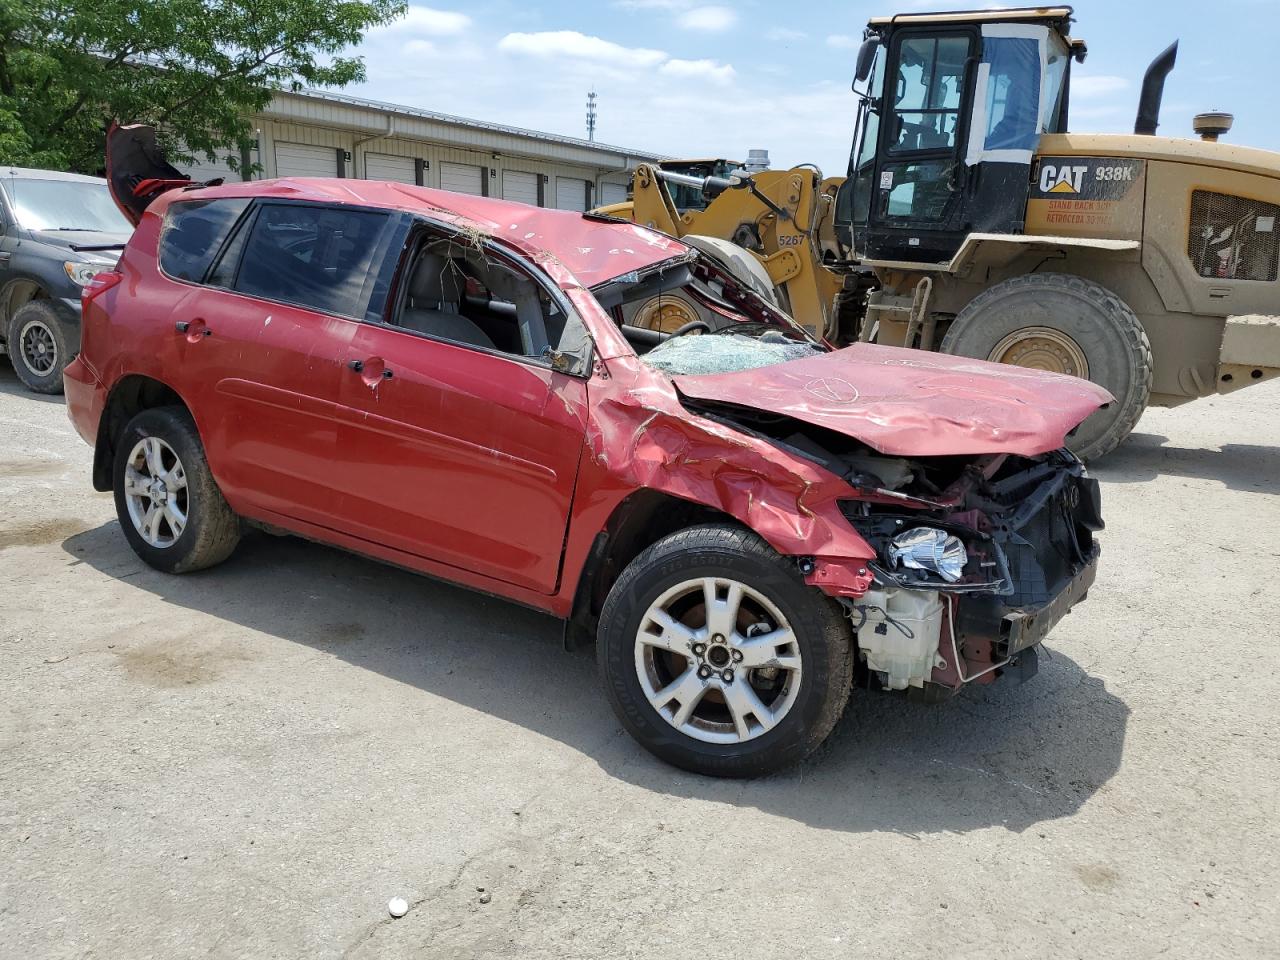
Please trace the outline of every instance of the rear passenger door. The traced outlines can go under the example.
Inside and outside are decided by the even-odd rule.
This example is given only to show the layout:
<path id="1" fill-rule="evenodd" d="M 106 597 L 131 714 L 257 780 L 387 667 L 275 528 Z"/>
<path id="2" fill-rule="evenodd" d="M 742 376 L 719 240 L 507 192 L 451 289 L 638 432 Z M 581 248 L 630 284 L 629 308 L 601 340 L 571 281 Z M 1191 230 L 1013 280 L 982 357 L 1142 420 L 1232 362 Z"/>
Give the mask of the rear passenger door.
<path id="1" fill-rule="evenodd" d="M 330 469 L 337 443 L 336 407 L 341 378 L 352 340 L 369 308 L 380 313 L 391 277 L 379 274 L 400 217 L 383 211 L 314 203 L 260 202 L 247 210 L 213 266 L 201 276 L 196 265 L 187 265 L 186 281 L 199 283 L 177 306 L 173 317 L 185 381 L 199 385 L 205 394 L 194 402 L 215 475 L 234 508 L 262 518 L 274 515 L 331 527 L 335 498 Z M 183 232 L 195 224 L 179 217 L 166 231 Z M 184 270 L 175 250 L 170 269 Z"/>

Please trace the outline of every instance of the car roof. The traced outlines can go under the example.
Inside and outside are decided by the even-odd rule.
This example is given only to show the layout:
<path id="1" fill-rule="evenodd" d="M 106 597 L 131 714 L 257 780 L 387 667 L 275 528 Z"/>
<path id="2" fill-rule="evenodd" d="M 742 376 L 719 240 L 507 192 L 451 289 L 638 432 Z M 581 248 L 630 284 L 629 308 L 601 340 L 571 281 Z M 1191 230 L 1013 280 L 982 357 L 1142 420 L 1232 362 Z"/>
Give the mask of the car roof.
<path id="1" fill-rule="evenodd" d="M 418 186 L 382 181 L 330 178 L 285 178 L 270 180 L 242 182 L 168 193 L 169 200 L 221 197 L 247 197 L 285 199 L 379 207 L 420 214 L 510 246 L 541 262 L 553 259 L 571 272 L 587 288 L 660 262 L 692 252 L 688 246 L 664 234 L 627 221 Z"/>
<path id="2" fill-rule="evenodd" d="M 50 170 L 9 166 L 2 166 L 0 170 L 0 176 L 11 179 L 54 180 L 106 184 L 105 179 L 81 174 Z"/>

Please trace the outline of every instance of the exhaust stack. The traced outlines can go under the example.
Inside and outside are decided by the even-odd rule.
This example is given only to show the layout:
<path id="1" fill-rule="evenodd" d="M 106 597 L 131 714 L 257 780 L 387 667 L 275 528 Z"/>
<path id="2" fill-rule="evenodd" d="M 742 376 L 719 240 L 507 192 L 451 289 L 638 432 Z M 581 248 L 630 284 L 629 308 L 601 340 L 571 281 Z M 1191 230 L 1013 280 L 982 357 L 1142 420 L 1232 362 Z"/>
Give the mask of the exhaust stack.
<path id="1" fill-rule="evenodd" d="M 1144 76 L 1134 134 L 1155 136 L 1159 123 L 1159 116 L 1165 81 L 1175 65 L 1179 42 L 1175 41 L 1152 61 Z"/>

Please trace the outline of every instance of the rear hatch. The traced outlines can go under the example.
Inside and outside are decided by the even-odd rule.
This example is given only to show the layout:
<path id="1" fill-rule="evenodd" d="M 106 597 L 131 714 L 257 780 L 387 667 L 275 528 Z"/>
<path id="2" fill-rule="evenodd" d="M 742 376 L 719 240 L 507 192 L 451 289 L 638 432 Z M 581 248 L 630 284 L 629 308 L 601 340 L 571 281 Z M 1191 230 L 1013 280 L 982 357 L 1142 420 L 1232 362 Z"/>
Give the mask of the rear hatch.
<path id="1" fill-rule="evenodd" d="M 106 155 L 107 180 L 114 201 L 126 218 L 136 227 L 147 207 L 159 196 L 170 189 L 188 187 L 192 179 L 168 163 L 157 140 L 154 126 L 137 124 L 125 126 L 113 125 L 107 134 Z"/>

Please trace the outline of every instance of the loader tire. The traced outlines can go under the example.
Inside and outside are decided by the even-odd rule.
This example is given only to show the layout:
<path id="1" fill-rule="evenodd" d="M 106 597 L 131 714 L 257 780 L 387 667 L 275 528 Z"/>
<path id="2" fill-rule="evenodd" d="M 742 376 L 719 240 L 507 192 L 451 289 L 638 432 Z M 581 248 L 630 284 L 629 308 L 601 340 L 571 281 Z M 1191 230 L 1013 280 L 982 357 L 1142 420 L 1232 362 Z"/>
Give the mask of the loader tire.
<path id="1" fill-rule="evenodd" d="M 1108 390 L 1116 400 L 1097 411 L 1067 437 L 1067 446 L 1085 461 L 1095 460 L 1114 449 L 1134 429 L 1147 404 L 1151 390 L 1153 361 L 1149 339 L 1135 313 L 1115 294 L 1088 279 L 1066 274 L 1032 274 L 1009 279 L 981 293 L 958 314 L 939 347 L 943 353 L 1009 363 L 1084 377 Z"/>

